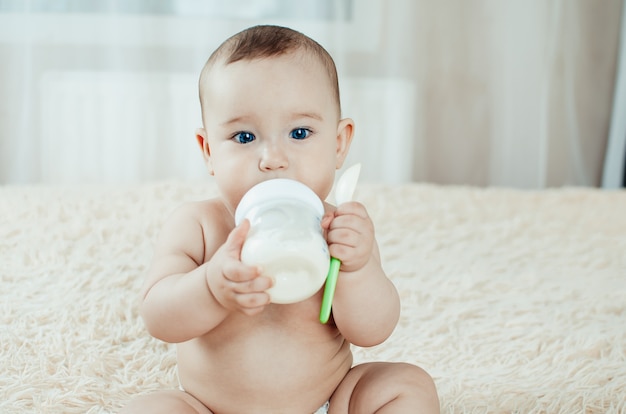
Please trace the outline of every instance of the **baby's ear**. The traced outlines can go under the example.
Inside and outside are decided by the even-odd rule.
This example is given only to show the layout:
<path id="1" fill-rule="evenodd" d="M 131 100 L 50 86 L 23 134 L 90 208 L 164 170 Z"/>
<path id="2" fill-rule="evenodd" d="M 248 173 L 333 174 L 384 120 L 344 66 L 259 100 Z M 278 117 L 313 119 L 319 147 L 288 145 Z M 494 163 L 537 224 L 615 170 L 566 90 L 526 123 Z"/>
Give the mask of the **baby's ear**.
<path id="1" fill-rule="evenodd" d="M 198 128 L 196 131 L 196 140 L 202 152 L 205 163 L 210 174 L 214 176 L 214 170 L 213 172 L 211 157 L 210 148 L 208 142 L 206 131 L 204 128 Z"/>
<path id="2" fill-rule="evenodd" d="M 337 132 L 337 140 L 336 163 L 336 169 L 340 169 L 349 151 L 352 140 L 354 133 L 354 122 L 351 118 L 346 118 L 339 121 Z"/>

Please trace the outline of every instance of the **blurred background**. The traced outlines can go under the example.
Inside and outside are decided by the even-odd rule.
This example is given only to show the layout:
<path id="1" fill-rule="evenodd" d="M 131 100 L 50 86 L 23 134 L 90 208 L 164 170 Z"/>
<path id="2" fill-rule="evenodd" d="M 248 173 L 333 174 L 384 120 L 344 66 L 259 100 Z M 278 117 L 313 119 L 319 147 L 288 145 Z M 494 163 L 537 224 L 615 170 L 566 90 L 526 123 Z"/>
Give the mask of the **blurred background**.
<path id="1" fill-rule="evenodd" d="M 353 117 L 357 131 L 348 163 L 363 162 L 362 180 L 387 183 L 422 182 L 453 185 L 500 186 L 531 189 L 564 186 L 624 187 L 626 148 L 626 36 L 623 0 L 213 0 L 0 0 L 0 184 L 131 183 L 175 179 L 208 179 L 193 133 L 201 124 L 196 79 L 209 54 L 227 37 L 249 26 L 269 23 L 289 26 L 314 38 L 333 54 L 339 71 L 344 116 Z"/>

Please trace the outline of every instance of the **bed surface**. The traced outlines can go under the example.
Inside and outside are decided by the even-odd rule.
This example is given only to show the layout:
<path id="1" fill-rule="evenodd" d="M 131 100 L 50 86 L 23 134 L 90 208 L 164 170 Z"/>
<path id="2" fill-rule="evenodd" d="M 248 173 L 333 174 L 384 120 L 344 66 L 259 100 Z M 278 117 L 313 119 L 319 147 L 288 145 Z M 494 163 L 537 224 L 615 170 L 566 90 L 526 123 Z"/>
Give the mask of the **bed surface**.
<path id="1" fill-rule="evenodd" d="M 376 360 L 415 362 L 434 376 L 444 413 L 577 413 L 626 413 L 626 192 L 577 189 L 530 191 L 433 186 L 416 184 L 399 186 L 362 184 L 355 197 L 367 206 L 375 224 L 385 270 L 398 288 L 403 303 L 401 320 L 392 337 L 378 347 L 354 350 L 357 362 Z M 149 337 L 137 313 L 138 294 L 157 233 L 168 214 L 182 202 L 213 196 L 217 192 L 211 183 L 167 182 L 122 187 L 90 186 L 84 187 L 0 186 L 0 413 L 114 413 L 127 399 L 138 394 L 177 386 L 174 347 Z"/>

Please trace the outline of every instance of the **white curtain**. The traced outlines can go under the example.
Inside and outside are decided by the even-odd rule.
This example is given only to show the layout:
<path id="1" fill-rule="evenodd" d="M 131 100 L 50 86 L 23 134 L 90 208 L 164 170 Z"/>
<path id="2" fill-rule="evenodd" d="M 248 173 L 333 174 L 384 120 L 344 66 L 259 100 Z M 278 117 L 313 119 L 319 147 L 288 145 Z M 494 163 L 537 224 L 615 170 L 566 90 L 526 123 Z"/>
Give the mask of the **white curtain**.
<path id="1" fill-rule="evenodd" d="M 617 65 L 617 71 L 614 91 L 612 116 L 604 164 L 602 179 L 602 186 L 606 189 L 614 189 L 622 187 L 626 187 L 626 7 L 622 7 L 619 61 Z"/>
<path id="2" fill-rule="evenodd" d="M 198 73 L 211 51 L 230 35 L 248 26 L 264 23 L 286 25 L 310 35 L 326 47 L 336 59 L 340 77 L 344 115 L 356 119 L 356 136 L 348 163 L 363 162 L 363 180 L 396 183 L 413 181 L 443 184 L 537 188 L 568 185 L 596 186 L 600 184 L 611 117 L 619 43 L 622 0 L 440 0 L 301 0 L 241 0 L 228 2 L 189 0 L 81 0 L 0 0 L 0 183 L 122 183 L 171 179 L 202 179 L 207 176 L 192 133 L 201 124 L 196 85 Z"/>

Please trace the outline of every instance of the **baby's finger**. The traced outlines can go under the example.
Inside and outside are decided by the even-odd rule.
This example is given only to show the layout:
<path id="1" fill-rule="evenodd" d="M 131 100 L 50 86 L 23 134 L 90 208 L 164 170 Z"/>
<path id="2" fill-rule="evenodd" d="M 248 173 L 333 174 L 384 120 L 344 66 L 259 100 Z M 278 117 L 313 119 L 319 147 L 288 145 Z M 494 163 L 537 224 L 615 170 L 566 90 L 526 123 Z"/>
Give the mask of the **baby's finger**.
<path id="1" fill-rule="evenodd" d="M 270 296 L 265 292 L 260 292 L 256 293 L 240 294 L 235 296 L 235 300 L 236 302 L 244 312 L 249 311 L 254 312 L 255 308 L 256 309 L 262 308 L 270 303 Z"/>
<path id="2" fill-rule="evenodd" d="M 331 223 L 334 218 L 334 213 L 332 210 L 331 212 L 324 213 L 326 214 L 322 217 L 320 224 L 323 229 L 328 229 Z"/>
<path id="3" fill-rule="evenodd" d="M 237 293 L 240 294 L 259 293 L 264 292 L 268 289 L 273 285 L 273 281 L 271 278 L 264 276 L 259 276 L 250 280 L 238 283 L 235 283 L 233 290 Z"/>
<path id="4" fill-rule="evenodd" d="M 351 229 L 347 228 L 337 228 L 339 229 L 334 229 L 328 233 L 327 238 L 328 245 L 339 244 L 351 247 L 355 247 L 362 243 L 365 239 L 364 235 Z"/>
<path id="5" fill-rule="evenodd" d="M 362 218 L 367 219 L 369 216 L 366 209 L 364 205 L 358 202 L 347 202 L 342 204 L 338 206 L 335 212 L 335 217 L 346 215 L 355 215 Z"/>
<path id="6" fill-rule="evenodd" d="M 240 253 L 250 227 L 249 220 L 245 219 L 244 218 L 243 222 L 232 230 L 224 244 L 224 247 L 229 256 L 239 259 L 240 257 Z"/>
<path id="7" fill-rule="evenodd" d="M 248 316 L 254 316 L 261 313 L 265 308 L 266 304 L 262 306 L 251 308 L 240 308 L 240 311 L 244 314 Z"/>
<path id="8" fill-rule="evenodd" d="M 363 236 L 373 233 L 373 225 L 371 221 L 355 215 L 343 215 L 335 218 L 330 226 L 328 236 L 331 238 L 334 232 L 334 237 L 340 237 L 344 236 L 348 233 L 354 233 Z M 337 240 L 328 240 L 333 242 L 337 242 Z"/>
<path id="9" fill-rule="evenodd" d="M 238 283 L 250 281 L 256 278 L 260 275 L 260 269 L 254 266 L 249 266 L 243 263 L 236 260 L 228 260 L 224 265 L 222 269 L 223 274 L 226 279 L 233 282 Z"/>
<path id="10" fill-rule="evenodd" d="M 332 257 L 336 257 L 345 265 L 351 255 L 353 255 L 354 247 L 343 245 L 338 244 L 334 244 L 329 247 L 329 252 Z"/>

